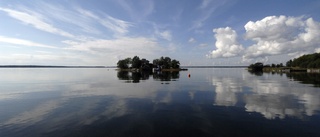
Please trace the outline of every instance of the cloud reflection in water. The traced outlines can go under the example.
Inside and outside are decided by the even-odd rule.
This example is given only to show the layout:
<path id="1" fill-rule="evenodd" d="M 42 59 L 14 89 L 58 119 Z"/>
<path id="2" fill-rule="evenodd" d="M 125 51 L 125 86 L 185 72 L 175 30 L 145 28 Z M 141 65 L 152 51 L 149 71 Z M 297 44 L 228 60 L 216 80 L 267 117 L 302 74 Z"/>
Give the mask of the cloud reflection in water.
<path id="1" fill-rule="evenodd" d="M 260 113 L 265 117 L 269 119 L 273 119 L 278 118 L 282 119 L 288 116 L 298 117 L 301 118 L 305 115 L 310 116 L 314 115 L 320 108 L 320 93 L 318 88 L 307 88 L 311 85 L 302 85 L 295 81 L 290 81 L 287 77 L 279 75 L 274 75 L 266 73 L 258 77 L 250 74 L 251 73 L 243 73 L 242 70 L 234 70 L 232 71 L 222 71 L 218 73 L 214 72 L 215 75 L 212 75 L 212 82 L 215 87 L 216 96 L 215 99 L 214 104 L 220 106 L 235 106 L 239 101 L 244 104 L 244 106 L 248 112 L 256 112 Z M 229 74 L 223 74 L 223 72 L 227 72 Z M 243 90 L 244 87 L 249 90 Z"/>
<path id="2" fill-rule="evenodd" d="M 290 80 L 284 75 L 265 74 L 258 76 L 253 75 L 242 69 L 227 69 L 195 69 L 190 72 L 182 72 L 172 75 L 163 74 L 159 76 L 155 74 L 119 74 L 115 70 L 97 69 L 28 69 L 6 70 L 0 71 L 1 76 L 0 109 L 0 130 L 7 131 L 5 135 L 14 135 L 29 136 L 45 134 L 55 136 L 75 136 L 87 133 L 94 136 L 96 132 L 103 135 L 116 136 L 118 132 L 124 135 L 130 135 L 144 129 L 149 132 L 141 131 L 141 133 L 152 136 L 156 130 L 165 131 L 173 129 L 190 129 L 194 133 L 201 133 L 222 132 L 234 126 L 232 122 L 253 122 L 253 126 L 258 121 L 245 121 L 254 118 L 249 114 L 254 112 L 264 119 L 261 115 L 268 119 L 284 119 L 288 117 L 301 118 L 316 115 L 320 108 L 320 97 L 319 88 L 309 85 Z M 187 77 L 187 73 L 192 73 L 192 78 Z M 243 124 L 250 129 L 250 125 Z M 170 84 L 161 84 L 166 81 Z"/>

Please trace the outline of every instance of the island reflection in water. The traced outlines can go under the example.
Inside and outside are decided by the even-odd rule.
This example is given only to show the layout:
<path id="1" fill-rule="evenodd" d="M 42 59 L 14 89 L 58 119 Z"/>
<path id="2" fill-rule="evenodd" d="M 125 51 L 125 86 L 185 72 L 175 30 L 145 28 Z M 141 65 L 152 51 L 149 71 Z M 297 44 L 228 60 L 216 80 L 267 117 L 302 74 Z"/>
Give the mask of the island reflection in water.
<path id="1" fill-rule="evenodd" d="M 177 79 L 179 79 L 179 71 L 163 71 L 165 72 L 158 71 L 154 72 L 150 71 L 140 71 L 136 72 L 124 71 L 118 71 L 117 74 L 117 78 L 118 76 L 119 80 L 125 80 L 125 82 L 130 83 L 139 83 L 141 79 L 142 80 L 148 80 L 150 76 L 151 74 L 153 79 L 153 80 L 168 81 L 173 81 Z"/>
<path id="2" fill-rule="evenodd" d="M 313 80 L 301 81 L 307 77 L 318 77 L 318 75 L 301 74 L 297 77 L 292 75 L 268 74 L 252 75 L 243 69 L 223 68 L 189 69 L 189 71 L 176 73 L 144 73 L 118 72 L 112 69 L 46 69 L 1 69 L 0 88 L 0 136 L 320 136 L 320 130 L 319 121 L 320 97 L 319 89 Z M 187 74 L 191 74 L 190 79 Z"/>

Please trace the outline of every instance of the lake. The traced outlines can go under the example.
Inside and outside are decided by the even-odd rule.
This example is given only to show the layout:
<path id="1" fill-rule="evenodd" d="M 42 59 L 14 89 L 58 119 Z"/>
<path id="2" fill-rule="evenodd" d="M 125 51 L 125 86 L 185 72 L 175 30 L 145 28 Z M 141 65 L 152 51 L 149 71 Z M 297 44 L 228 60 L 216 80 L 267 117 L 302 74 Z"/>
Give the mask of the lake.
<path id="1" fill-rule="evenodd" d="M 266 73 L 250 73 L 243 68 L 191 68 L 187 71 L 168 73 L 142 73 L 118 72 L 114 69 L 102 68 L 1 68 L 0 73 L 0 137 L 7 137 L 66 136 L 106 136 L 115 137 L 122 136 L 127 137 L 131 136 L 142 137 L 156 136 L 163 137 L 172 136 L 177 137 L 181 136 L 246 137 L 285 137 L 320 137 L 320 131 L 320 78 L 319 74 L 297 73 L 288 74 Z"/>

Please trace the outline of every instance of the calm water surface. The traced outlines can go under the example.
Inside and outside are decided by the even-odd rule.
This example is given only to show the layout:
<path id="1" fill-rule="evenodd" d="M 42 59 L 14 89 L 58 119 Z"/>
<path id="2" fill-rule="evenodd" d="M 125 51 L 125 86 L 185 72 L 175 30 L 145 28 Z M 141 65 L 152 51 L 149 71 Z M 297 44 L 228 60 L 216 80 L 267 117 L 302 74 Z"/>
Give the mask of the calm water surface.
<path id="1" fill-rule="evenodd" d="M 41 136 L 136 136 L 140 137 L 157 136 L 161 137 L 168 136 L 195 136 L 240 137 L 260 136 L 273 137 L 277 136 L 320 137 L 320 100 L 319 75 L 302 73 L 292 74 L 273 74 L 269 73 L 253 74 L 242 68 L 194 68 L 177 73 L 140 73 L 118 72 L 113 69 L 91 69 L 83 68 L 79 69 L 67 68 L 2 68 L 0 72 L 0 137 L 30 136 L 32 137 Z M 191 78 L 187 77 L 190 72 Z"/>

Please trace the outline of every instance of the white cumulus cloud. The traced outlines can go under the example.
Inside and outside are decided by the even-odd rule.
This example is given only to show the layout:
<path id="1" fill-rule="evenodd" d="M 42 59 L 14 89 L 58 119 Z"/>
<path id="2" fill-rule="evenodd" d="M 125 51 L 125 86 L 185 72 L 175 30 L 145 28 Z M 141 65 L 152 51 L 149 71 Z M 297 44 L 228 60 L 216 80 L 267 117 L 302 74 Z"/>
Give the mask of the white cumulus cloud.
<path id="1" fill-rule="evenodd" d="M 253 58 L 270 56 L 275 55 L 290 54 L 294 53 L 299 55 L 299 52 L 310 53 L 316 52 L 316 48 L 320 46 L 320 23 L 315 21 L 311 18 L 306 19 L 302 17 L 273 16 L 269 16 L 255 22 L 250 21 L 244 26 L 246 31 L 245 37 L 249 40 L 251 40 L 256 43 L 247 48 L 244 55 L 244 59 L 249 59 Z"/>
<path id="2" fill-rule="evenodd" d="M 214 36 L 216 40 L 215 44 L 216 48 L 216 50 L 211 51 L 210 54 L 209 54 L 206 56 L 210 58 L 233 57 L 238 56 L 242 53 L 244 49 L 242 45 L 238 43 L 237 39 L 237 35 L 236 31 L 235 31 L 229 27 L 224 28 L 212 29 L 215 34 Z"/>
<path id="3" fill-rule="evenodd" d="M 299 55 L 307 54 L 316 52 L 320 52 L 320 23 L 316 21 L 311 18 L 307 18 L 304 16 L 296 17 L 286 16 L 280 15 L 282 16 L 268 16 L 260 20 L 247 22 L 244 27 L 245 28 L 244 39 L 250 41 L 254 44 L 243 46 L 237 42 L 237 33 L 229 27 L 223 28 L 218 28 L 213 30 L 216 41 L 215 45 L 216 49 L 210 52 L 206 57 L 215 58 L 234 57 L 238 56 L 242 56 L 243 61 L 256 61 L 267 58 L 273 56 L 284 55 L 288 57 L 297 57 Z M 282 61 L 287 61 L 287 59 L 279 60 Z"/>

